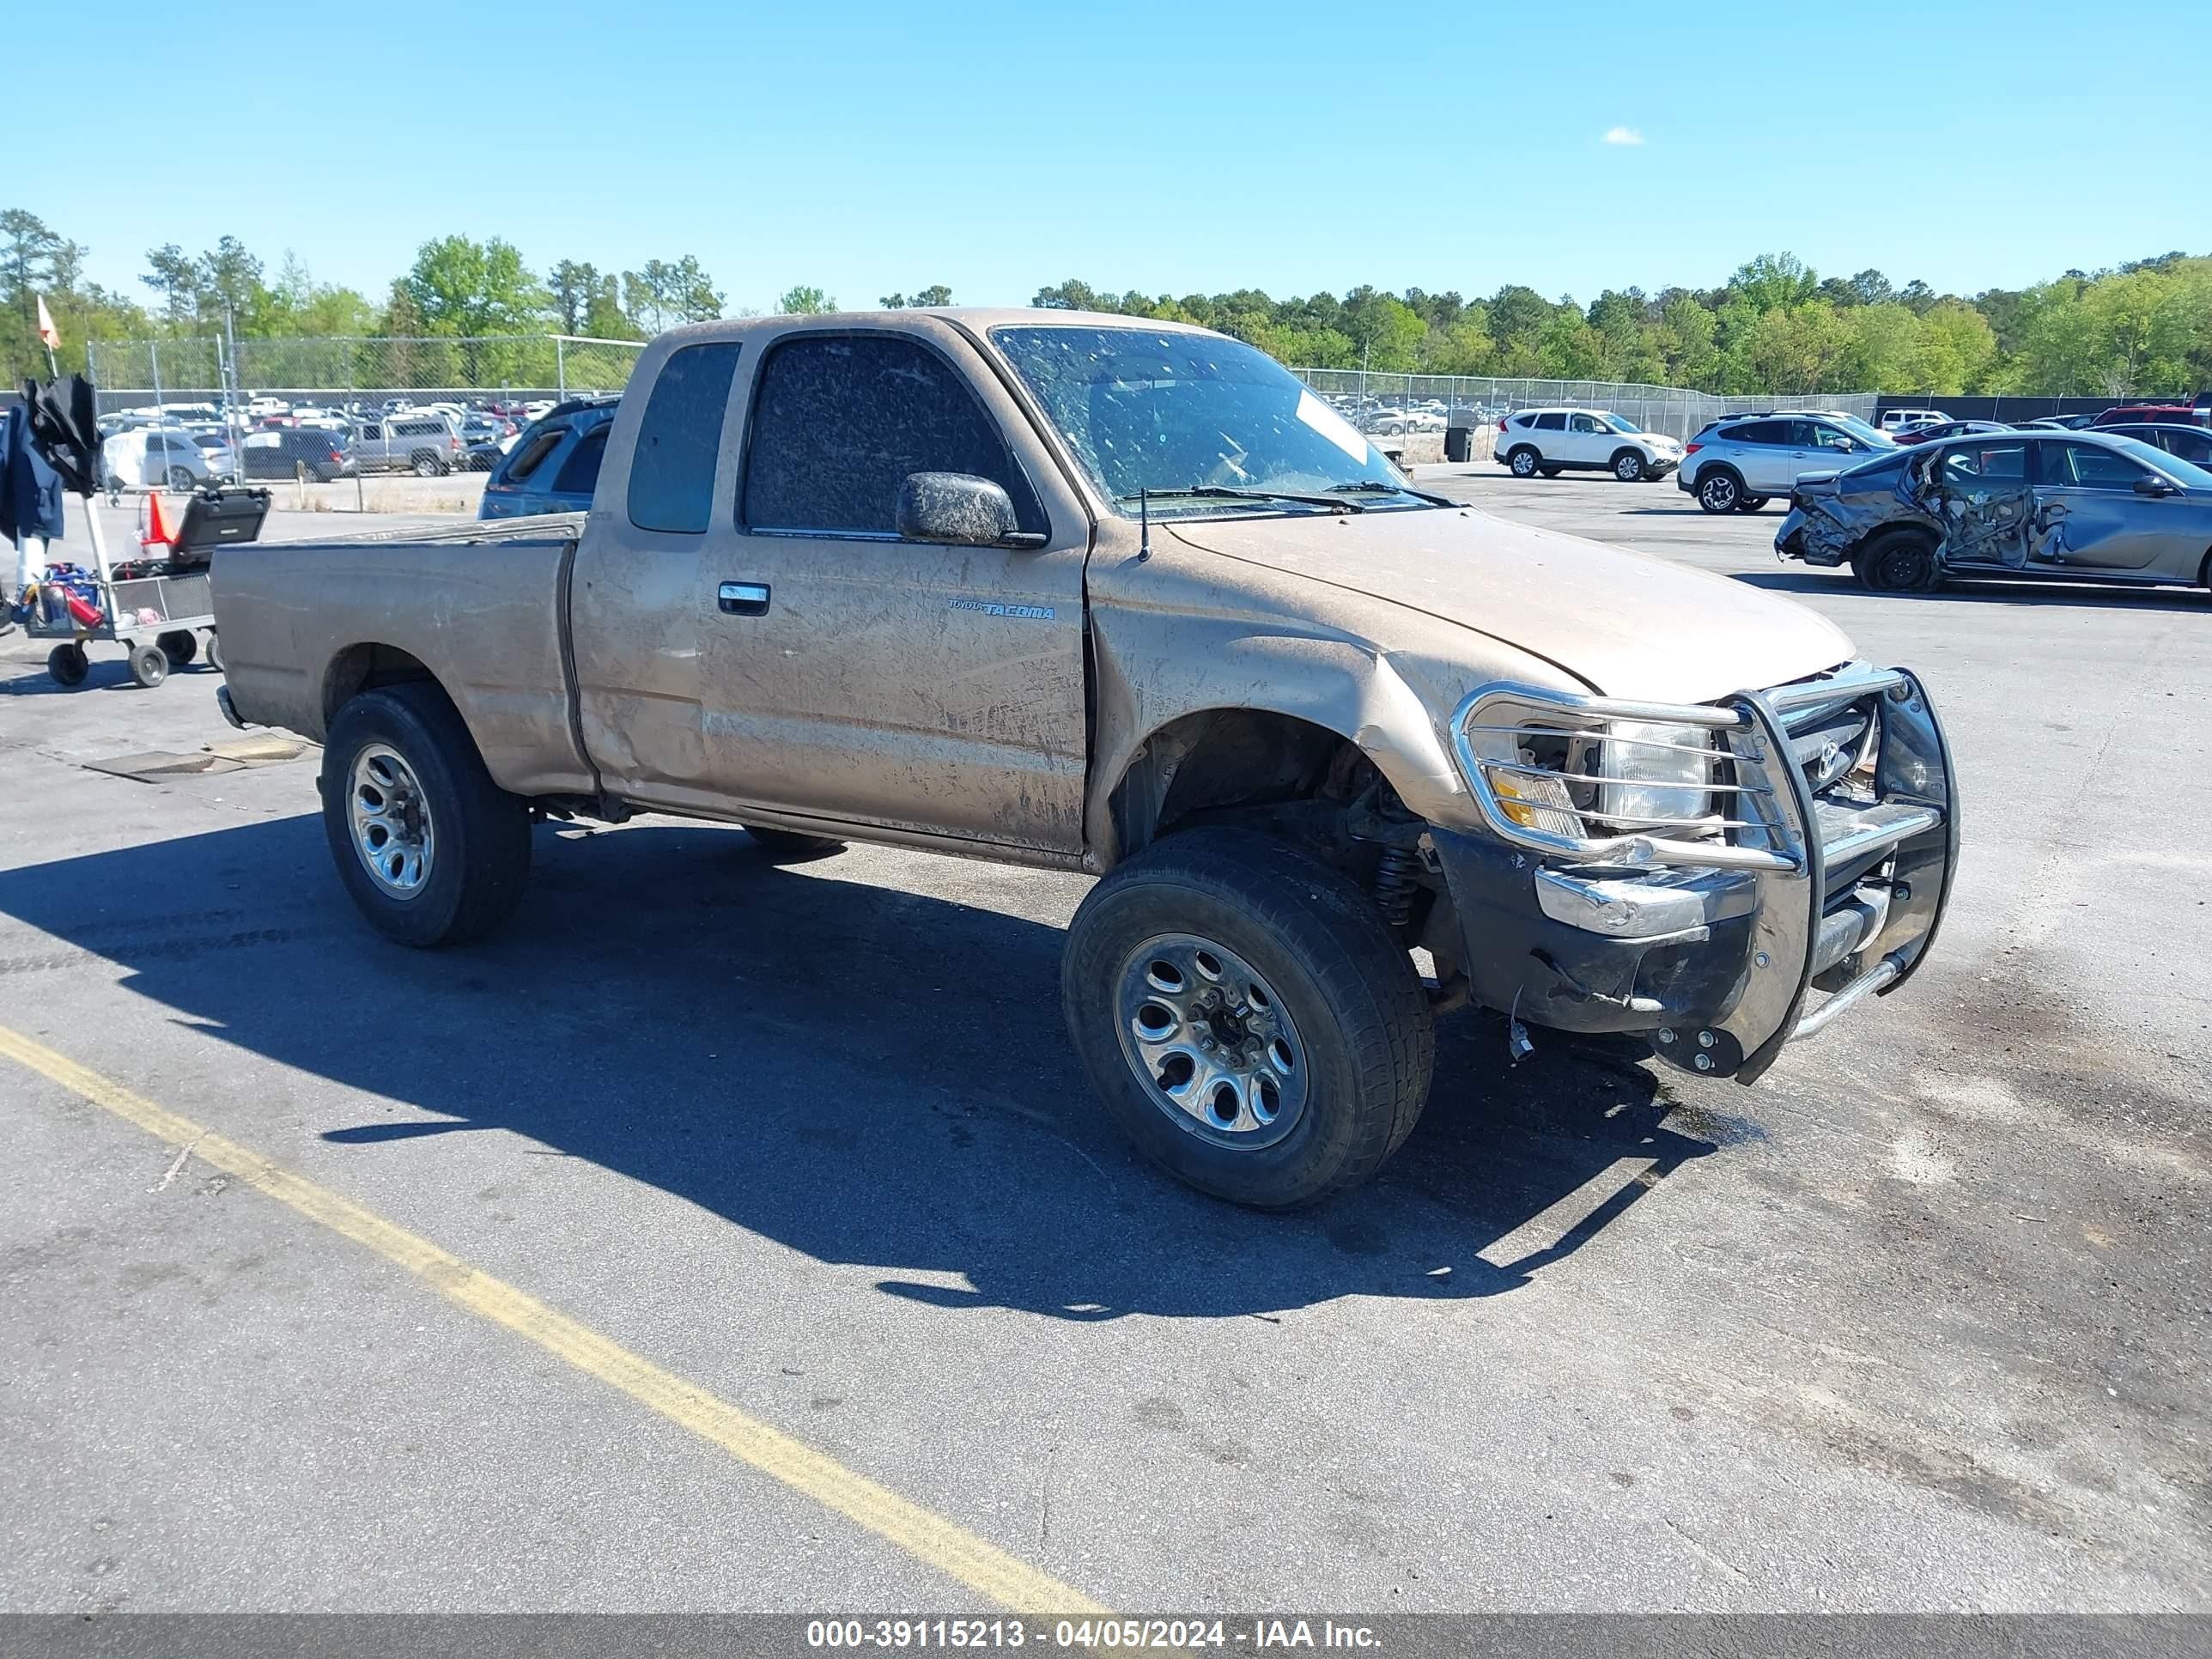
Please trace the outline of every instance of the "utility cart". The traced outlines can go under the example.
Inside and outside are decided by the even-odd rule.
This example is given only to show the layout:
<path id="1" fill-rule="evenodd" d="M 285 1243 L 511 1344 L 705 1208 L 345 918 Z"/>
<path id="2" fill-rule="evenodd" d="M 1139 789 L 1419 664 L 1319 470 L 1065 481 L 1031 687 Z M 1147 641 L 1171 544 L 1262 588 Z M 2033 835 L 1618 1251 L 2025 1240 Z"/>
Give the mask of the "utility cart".
<path id="1" fill-rule="evenodd" d="M 167 553 L 110 565 L 96 512 L 88 502 L 96 569 L 83 579 L 52 581 L 53 602 L 44 590 L 25 627 L 29 636 L 59 640 L 48 656 L 48 672 L 57 684 L 71 689 L 82 684 L 89 672 L 88 643 L 110 641 L 125 647 L 132 678 L 142 688 L 161 685 L 172 668 L 191 663 L 200 653 L 199 635 L 206 635 L 205 655 L 211 666 L 222 666 L 212 604 L 210 561 L 217 545 L 256 538 L 270 501 L 268 490 L 210 487 L 194 493 Z"/>

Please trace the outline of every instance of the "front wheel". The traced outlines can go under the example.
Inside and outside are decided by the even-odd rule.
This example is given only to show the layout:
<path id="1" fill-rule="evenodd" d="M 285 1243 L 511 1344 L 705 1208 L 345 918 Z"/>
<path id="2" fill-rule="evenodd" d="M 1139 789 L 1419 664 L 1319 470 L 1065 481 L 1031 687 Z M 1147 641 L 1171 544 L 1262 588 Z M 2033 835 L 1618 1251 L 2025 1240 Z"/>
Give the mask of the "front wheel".
<path id="1" fill-rule="evenodd" d="M 1088 894 L 1070 926 L 1062 971 L 1062 1012 L 1091 1084 L 1115 1121 L 1148 1158 L 1193 1187 L 1231 1201 L 1270 1210 L 1318 1202 L 1369 1179 L 1410 1131 L 1425 1101 L 1435 1050 L 1431 1012 L 1410 959 L 1373 903 L 1348 879 L 1288 845 L 1247 830 L 1206 828 L 1171 836 L 1115 869 Z"/>
<path id="2" fill-rule="evenodd" d="M 1615 459 L 1613 468 L 1614 476 L 1621 482 L 1632 483 L 1642 482 L 1647 474 L 1643 456 L 1632 451 L 1623 451 Z"/>
<path id="3" fill-rule="evenodd" d="M 50 677 L 58 684 L 66 688 L 73 688 L 82 684 L 88 675 L 88 657 L 80 643 L 71 641 L 55 646 L 49 653 L 47 667 Z"/>
<path id="4" fill-rule="evenodd" d="M 183 666 L 193 661 L 198 654 L 197 637 L 188 630 L 175 630 L 161 634 L 155 641 L 173 666 Z"/>
<path id="5" fill-rule="evenodd" d="M 143 689 L 152 690 L 157 688 L 166 681 L 171 666 L 170 659 L 160 645 L 149 642 L 132 647 L 128 658 L 129 670 L 135 682 Z"/>
<path id="6" fill-rule="evenodd" d="M 1711 514 L 1728 514 L 1735 511 L 1744 493 L 1740 481 L 1734 473 L 1721 469 L 1706 473 L 1698 482 L 1696 492 L 1697 499 L 1701 509 Z"/>
<path id="7" fill-rule="evenodd" d="M 532 852 L 528 807 L 492 781 L 459 713 L 435 686 L 417 681 L 368 691 L 347 702 L 330 725 L 320 779 L 325 836 L 341 879 L 361 909 L 378 929 L 401 944 L 425 948 L 462 943 L 487 933 L 510 915 L 522 896 Z"/>

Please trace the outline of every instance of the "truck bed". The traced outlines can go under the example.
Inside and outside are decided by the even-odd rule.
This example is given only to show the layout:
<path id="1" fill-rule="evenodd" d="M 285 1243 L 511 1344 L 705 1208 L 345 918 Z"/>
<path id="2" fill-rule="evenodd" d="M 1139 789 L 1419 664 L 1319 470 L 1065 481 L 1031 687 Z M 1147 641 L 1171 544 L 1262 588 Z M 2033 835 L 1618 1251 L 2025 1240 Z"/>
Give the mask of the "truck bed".
<path id="1" fill-rule="evenodd" d="M 568 627 L 568 582 L 585 514 L 574 513 L 311 541 L 233 544 L 216 553 L 212 575 L 215 613 L 233 705 L 242 720 L 285 727 L 320 741 L 331 711 L 362 684 L 408 678 L 427 669 L 444 685 L 475 735 L 490 775 L 504 787 L 526 795 L 588 792 L 597 786 L 576 733 Z"/>

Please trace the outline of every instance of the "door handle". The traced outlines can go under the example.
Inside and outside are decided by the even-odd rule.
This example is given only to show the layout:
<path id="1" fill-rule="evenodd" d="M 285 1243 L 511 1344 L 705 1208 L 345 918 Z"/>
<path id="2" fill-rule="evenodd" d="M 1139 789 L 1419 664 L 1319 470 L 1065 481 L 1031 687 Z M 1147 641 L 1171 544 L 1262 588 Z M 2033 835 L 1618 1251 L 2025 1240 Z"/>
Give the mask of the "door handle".
<path id="1" fill-rule="evenodd" d="M 757 616 L 766 613 L 769 608 L 771 590 L 767 583 L 723 581 L 719 586 L 717 597 L 719 610 L 725 614 L 740 616 Z"/>

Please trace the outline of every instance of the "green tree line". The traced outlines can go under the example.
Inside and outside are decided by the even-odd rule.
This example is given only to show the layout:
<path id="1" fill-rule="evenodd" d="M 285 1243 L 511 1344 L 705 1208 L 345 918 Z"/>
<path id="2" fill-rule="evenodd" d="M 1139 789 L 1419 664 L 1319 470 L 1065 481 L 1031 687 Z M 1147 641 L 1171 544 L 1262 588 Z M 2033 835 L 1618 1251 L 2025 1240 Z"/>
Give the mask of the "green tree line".
<path id="1" fill-rule="evenodd" d="M 1897 287 L 1879 270 L 1826 279 L 1790 253 L 1759 255 L 1713 289 L 1607 290 L 1586 306 L 1568 296 L 1552 301 L 1524 285 L 1506 285 L 1486 298 L 1370 288 L 1279 301 L 1255 289 L 1206 297 L 1111 294 L 1076 280 L 1038 290 L 1032 303 L 1187 321 L 1232 334 L 1295 366 L 1468 375 L 1647 382 L 1733 394 L 1841 391 L 2107 396 L 2192 392 L 2212 385 L 2212 258 L 2173 252 L 2092 274 L 2076 270 L 2028 288 L 1945 295 L 1917 281 Z"/>
<path id="2" fill-rule="evenodd" d="M 1256 288 L 1208 296 L 1106 293 L 1077 279 L 1038 290 L 1034 304 L 1182 320 L 1222 330 L 1297 367 L 1649 382 L 1735 393 L 1838 391 L 2113 396 L 2191 393 L 2212 385 L 2212 258 L 2175 252 L 2094 272 L 2075 270 L 2024 289 L 1941 295 L 1917 280 L 1897 287 L 1879 270 L 1824 278 L 1790 253 L 1760 254 L 1712 289 L 1608 289 L 1587 304 L 1509 283 L 1486 297 L 1371 288 L 1277 300 Z M 356 336 L 385 343 L 363 357 L 362 384 L 495 384 L 549 381 L 551 348 L 542 342 L 477 347 L 483 337 L 562 334 L 641 340 L 672 325 L 726 314 L 727 299 L 695 256 L 649 259 L 634 271 L 563 258 L 538 275 L 506 240 L 450 235 L 427 241 L 380 297 L 321 282 L 289 250 L 274 268 L 233 236 L 195 254 L 171 243 L 145 251 L 140 292 L 110 289 L 84 277 L 87 249 L 22 209 L 0 210 L 0 368 L 10 384 L 46 367 L 35 331 L 35 296 L 44 295 L 64 340 L 65 368 L 82 366 L 87 341 L 229 335 L 258 343 Z M 780 313 L 832 311 L 837 301 L 820 289 L 799 283 L 777 297 Z M 950 289 L 938 284 L 880 297 L 884 307 L 950 305 Z M 260 350 L 256 365 L 286 362 L 282 351 Z M 306 380 L 314 352 L 301 346 L 301 380 Z"/>

